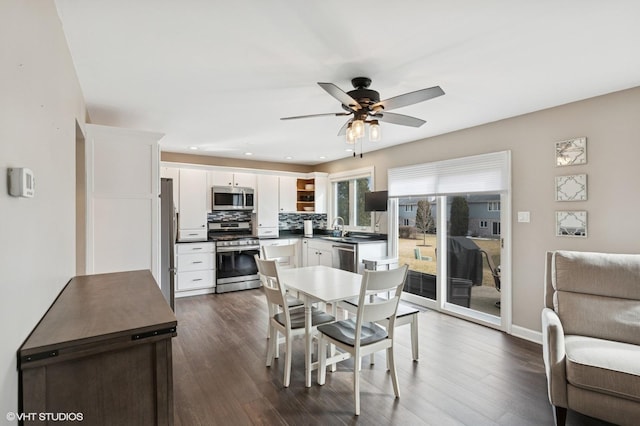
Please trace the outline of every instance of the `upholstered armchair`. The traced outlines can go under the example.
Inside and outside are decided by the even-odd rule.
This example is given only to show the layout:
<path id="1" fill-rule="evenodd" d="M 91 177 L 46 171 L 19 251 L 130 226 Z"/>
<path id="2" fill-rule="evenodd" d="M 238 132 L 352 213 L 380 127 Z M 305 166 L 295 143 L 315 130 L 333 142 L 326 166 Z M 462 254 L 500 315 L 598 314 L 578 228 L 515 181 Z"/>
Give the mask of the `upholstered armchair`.
<path id="1" fill-rule="evenodd" d="M 548 385 L 548 395 L 554 410 L 556 424 L 564 425 L 568 409 L 621 425 L 638 424 L 640 417 L 640 255 L 609 254 L 565 251 L 547 252 L 546 262 L 545 307 L 542 312 L 543 354 Z"/>

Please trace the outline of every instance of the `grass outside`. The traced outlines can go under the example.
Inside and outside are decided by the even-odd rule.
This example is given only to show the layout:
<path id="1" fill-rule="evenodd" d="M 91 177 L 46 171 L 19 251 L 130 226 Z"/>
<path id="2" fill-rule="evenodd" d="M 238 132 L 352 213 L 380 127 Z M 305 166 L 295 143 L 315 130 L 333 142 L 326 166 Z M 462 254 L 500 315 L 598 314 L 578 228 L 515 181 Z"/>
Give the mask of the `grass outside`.
<path id="1" fill-rule="evenodd" d="M 399 239 L 399 265 L 407 263 L 412 270 L 436 275 L 436 234 L 427 234 L 423 242 L 423 237 L 420 233 L 415 239 L 407 239 L 403 238 Z M 481 249 L 486 251 L 492 258 L 494 265 L 500 265 L 500 239 L 485 239 L 471 238 Z M 494 287 L 494 281 L 489 267 L 486 260 L 483 255 L 483 286 L 489 286 Z M 418 247 L 422 257 L 430 257 L 432 260 L 417 260 L 414 251 Z"/>

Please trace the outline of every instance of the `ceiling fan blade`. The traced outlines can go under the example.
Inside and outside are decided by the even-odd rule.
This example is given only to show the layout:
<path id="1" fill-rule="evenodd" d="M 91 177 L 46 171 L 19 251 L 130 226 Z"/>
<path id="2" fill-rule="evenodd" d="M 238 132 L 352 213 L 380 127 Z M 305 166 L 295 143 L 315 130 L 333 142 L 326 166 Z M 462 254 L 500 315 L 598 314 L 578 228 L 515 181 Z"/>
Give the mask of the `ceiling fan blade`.
<path id="1" fill-rule="evenodd" d="M 340 129 L 338 133 L 338 136 L 344 136 L 346 133 L 347 128 L 349 123 L 352 122 L 352 119 L 349 119 Z"/>
<path id="2" fill-rule="evenodd" d="M 382 112 L 377 114 L 372 115 L 371 117 L 380 121 L 386 122 L 394 124 L 415 127 L 419 127 L 427 121 L 417 118 L 400 114 L 386 112 Z"/>
<path id="3" fill-rule="evenodd" d="M 430 88 L 420 90 L 393 97 L 379 102 L 371 106 L 373 110 L 377 106 L 382 106 L 386 110 L 391 110 L 414 104 L 428 100 L 446 94 L 438 85 Z"/>
<path id="4" fill-rule="evenodd" d="M 310 118 L 326 116 L 347 116 L 351 114 L 352 113 L 343 112 L 340 112 L 336 113 L 329 113 L 313 114 L 309 115 L 299 116 L 285 117 L 279 119 L 281 120 L 289 120 L 306 118 Z"/>
<path id="5" fill-rule="evenodd" d="M 358 102 L 345 92 L 332 83 L 324 83 L 318 82 L 317 84 L 319 85 L 332 96 L 339 101 L 344 105 L 354 110 L 362 109 L 362 106 Z"/>

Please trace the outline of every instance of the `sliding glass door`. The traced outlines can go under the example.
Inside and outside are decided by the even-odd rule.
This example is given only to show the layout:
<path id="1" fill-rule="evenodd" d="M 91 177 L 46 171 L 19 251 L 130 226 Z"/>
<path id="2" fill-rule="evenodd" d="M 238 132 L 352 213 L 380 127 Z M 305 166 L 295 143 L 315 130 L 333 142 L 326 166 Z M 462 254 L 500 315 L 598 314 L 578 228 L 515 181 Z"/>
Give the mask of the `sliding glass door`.
<path id="1" fill-rule="evenodd" d="M 402 298 L 419 304 L 509 331 L 511 318 L 508 278 L 509 264 L 508 226 L 509 220 L 509 152 L 501 152 L 393 169 L 389 170 L 389 195 L 393 201 L 390 213 L 395 215 L 395 220 L 389 220 L 394 228 L 389 232 L 398 237 L 391 253 L 397 253 L 400 264 L 409 263 L 410 270 Z"/>
<path id="2" fill-rule="evenodd" d="M 456 311 L 466 315 L 481 317 L 490 322 L 498 324 L 501 314 L 500 273 L 501 257 L 501 237 L 500 233 L 501 213 L 501 195 L 497 193 L 489 194 L 459 195 L 442 197 L 447 209 L 448 221 L 446 228 L 442 228 L 446 233 L 446 294 L 444 308 L 451 311 Z M 460 310 L 460 307 L 473 311 Z"/>
<path id="3" fill-rule="evenodd" d="M 437 197 L 418 196 L 401 198 L 398 203 L 398 246 L 399 264 L 409 264 L 408 276 L 404 291 L 409 294 L 431 301 L 438 301 L 438 288 L 436 284 L 436 277 L 438 272 L 437 261 L 437 241 L 435 215 L 437 204 Z"/>
<path id="4" fill-rule="evenodd" d="M 404 290 L 407 299 L 425 306 L 483 320 L 494 325 L 500 325 L 501 309 L 501 264 L 502 254 L 501 215 L 501 193 L 441 196 L 415 196 L 398 199 L 398 250 L 399 264 L 407 263 L 409 267 L 408 278 Z"/>

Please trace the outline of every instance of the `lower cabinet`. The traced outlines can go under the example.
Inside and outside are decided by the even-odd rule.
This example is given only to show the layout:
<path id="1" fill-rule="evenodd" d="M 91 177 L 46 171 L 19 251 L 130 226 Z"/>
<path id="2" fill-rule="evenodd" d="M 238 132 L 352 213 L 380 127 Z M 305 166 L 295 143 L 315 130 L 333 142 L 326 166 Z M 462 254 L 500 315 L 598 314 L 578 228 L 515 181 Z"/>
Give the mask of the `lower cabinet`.
<path id="1" fill-rule="evenodd" d="M 181 297 L 214 292 L 216 283 L 215 264 L 215 246 L 213 242 L 200 242 L 198 243 L 180 243 L 176 244 L 176 270 L 175 297 Z"/>
<path id="2" fill-rule="evenodd" d="M 313 266 L 320 265 L 332 267 L 333 266 L 332 255 L 332 243 L 316 239 L 304 239 L 303 245 L 306 245 L 306 257 L 304 266 Z"/>

